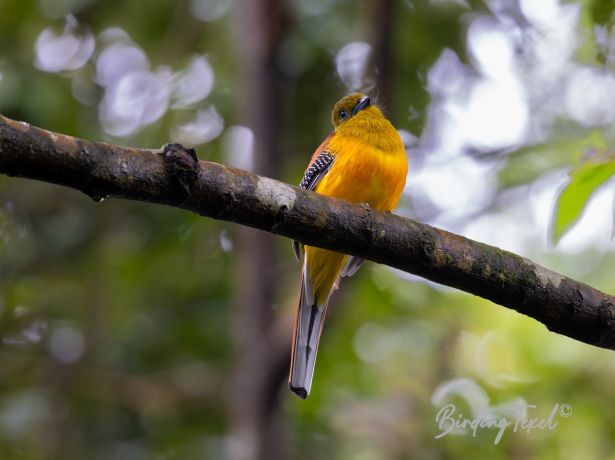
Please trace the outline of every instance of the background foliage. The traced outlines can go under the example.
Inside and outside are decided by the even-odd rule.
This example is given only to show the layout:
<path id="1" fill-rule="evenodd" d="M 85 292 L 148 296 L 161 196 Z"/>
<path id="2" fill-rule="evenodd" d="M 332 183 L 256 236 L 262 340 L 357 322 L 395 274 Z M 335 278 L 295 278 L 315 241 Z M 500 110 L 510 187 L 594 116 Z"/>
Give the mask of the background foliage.
<path id="1" fill-rule="evenodd" d="M 164 207 L 114 200 L 95 203 L 78 193 L 42 183 L 0 177 L 0 459 L 56 459 L 328 458 L 364 460 L 418 458 L 534 459 L 615 458 L 615 354 L 550 333 L 534 321 L 477 298 L 369 263 L 336 294 L 324 332 L 312 395 L 304 402 L 286 391 L 284 373 L 274 373 L 261 394 L 255 388 L 261 369 L 240 372 L 253 336 L 280 328 L 282 340 L 267 343 L 259 362 L 268 363 L 281 353 L 285 369 L 298 285 L 298 269 L 286 240 L 274 239 L 266 268 L 245 255 L 247 236 L 233 226 Z M 312 151 L 330 130 L 330 107 L 350 89 L 377 92 L 408 147 L 410 166 L 408 189 L 398 212 L 510 249 L 611 293 L 615 274 L 612 233 L 612 152 L 615 111 L 613 2 L 600 0 L 574 2 L 495 0 L 355 2 L 347 0 L 233 2 L 229 0 L 137 1 L 59 0 L 0 0 L 0 114 L 75 136 L 154 148 L 172 139 L 197 146 L 200 157 L 264 171 L 257 119 L 266 117 L 281 153 L 267 163 L 276 178 L 297 184 Z M 507 431 L 497 445 L 495 428 L 452 434 L 437 439 L 436 413 L 449 400 L 469 418 L 483 414 L 511 417 L 527 403 L 530 416 L 547 417 L 555 404 L 570 404 L 574 412 L 553 430 Z M 260 269 L 272 272 L 265 325 L 240 320 L 251 307 L 242 294 Z M 262 36 L 246 34 L 245 24 L 263 23 Z M 260 113 L 270 100 L 274 117 Z M 272 89 L 258 105 L 268 81 Z"/>

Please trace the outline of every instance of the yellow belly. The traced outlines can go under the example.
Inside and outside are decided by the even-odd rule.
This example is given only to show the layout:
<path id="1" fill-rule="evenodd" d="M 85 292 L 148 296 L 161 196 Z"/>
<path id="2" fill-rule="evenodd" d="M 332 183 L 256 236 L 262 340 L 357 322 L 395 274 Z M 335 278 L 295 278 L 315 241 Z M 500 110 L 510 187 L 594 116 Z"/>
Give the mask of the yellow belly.
<path id="1" fill-rule="evenodd" d="M 407 160 L 401 139 L 394 146 L 395 148 L 385 152 L 379 149 L 353 139 L 346 139 L 340 136 L 334 136 L 328 147 L 335 155 L 335 161 L 331 169 L 314 190 L 321 194 L 359 203 L 367 203 L 371 207 L 380 211 L 392 211 L 397 206 L 405 184 L 407 171 Z M 321 305 L 326 303 L 330 292 L 347 260 L 348 256 L 331 251 L 312 247 L 305 247 L 307 264 L 314 288 L 315 300 Z"/>

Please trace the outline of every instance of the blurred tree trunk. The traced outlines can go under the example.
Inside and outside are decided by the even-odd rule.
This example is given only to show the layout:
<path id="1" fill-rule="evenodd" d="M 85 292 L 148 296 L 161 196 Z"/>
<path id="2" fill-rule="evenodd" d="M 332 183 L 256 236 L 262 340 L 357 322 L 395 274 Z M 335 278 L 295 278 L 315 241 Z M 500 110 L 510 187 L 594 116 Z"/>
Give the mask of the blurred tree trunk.
<path id="1" fill-rule="evenodd" d="M 236 258 L 235 297 L 232 326 L 236 352 L 236 361 L 229 400 L 230 408 L 231 456 L 237 460 L 274 460 L 281 457 L 281 440 L 285 438 L 280 421 L 279 391 L 284 374 L 279 369 L 285 366 L 290 344 L 275 339 L 273 305 L 276 292 L 276 249 L 273 235 L 243 227 L 236 232 L 238 254 Z M 254 172 L 278 179 L 281 169 L 279 138 L 283 108 L 283 77 L 276 64 L 276 57 L 287 27 L 287 17 L 284 0 L 253 0 L 239 3 L 235 11 L 237 52 L 243 79 L 236 103 L 239 117 L 254 132 Z"/>
<path id="2" fill-rule="evenodd" d="M 373 51 L 373 63 L 377 71 L 376 94 L 384 100 L 385 104 L 392 104 L 393 101 L 390 94 L 392 70 L 393 51 L 393 22 L 396 0 L 376 0 L 371 2 L 372 11 L 373 9 L 371 27 Z"/>

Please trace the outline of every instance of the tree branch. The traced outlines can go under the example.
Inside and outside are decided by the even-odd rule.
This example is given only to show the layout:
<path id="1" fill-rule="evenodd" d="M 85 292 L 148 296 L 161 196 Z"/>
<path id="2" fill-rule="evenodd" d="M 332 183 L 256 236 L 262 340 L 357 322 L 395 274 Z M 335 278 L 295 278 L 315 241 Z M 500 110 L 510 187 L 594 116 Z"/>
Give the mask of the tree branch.
<path id="1" fill-rule="evenodd" d="M 391 266 L 479 296 L 537 319 L 550 330 L 589 344 L 615 350 L 615 298 L 584 284 L 544 268 L 523 257 L 396 215 L 374 211 L 369 207 L 323 196 L 267 178 L 226 166 L 206 161 L 197 162 L 195 152 L 172 143 L 161 150 L 135 149 L 88 141 L 50 132 L 0 116 L 0 173 L 50 182 L 77 189 L 98 200 L 107 197 L 122 198 L 163 204 L 188 210 L 205 216 L 237 223 L 296 239 L 306 244 L 339 251 Z"/>

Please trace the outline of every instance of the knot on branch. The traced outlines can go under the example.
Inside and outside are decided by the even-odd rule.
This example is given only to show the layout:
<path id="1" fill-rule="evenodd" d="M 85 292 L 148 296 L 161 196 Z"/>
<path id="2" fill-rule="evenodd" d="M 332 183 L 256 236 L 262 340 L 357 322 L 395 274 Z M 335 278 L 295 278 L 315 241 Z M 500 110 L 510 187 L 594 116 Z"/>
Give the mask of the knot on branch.
<path id="1" fill-rule="evenodd" d="M 178 143 L 166 143 L 161 150 L 161 154 L 165 161 L 165 168 L 169 177 L 173 182 L 177 182 L 181 187 L 182 191 L 188 194 L 190 193 L 192 184 L 197 180 L 200 168 L 197 154 L 193 148 L 187 148 Z"/>

